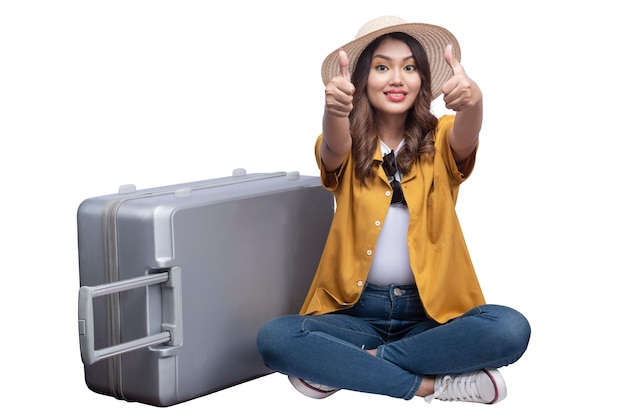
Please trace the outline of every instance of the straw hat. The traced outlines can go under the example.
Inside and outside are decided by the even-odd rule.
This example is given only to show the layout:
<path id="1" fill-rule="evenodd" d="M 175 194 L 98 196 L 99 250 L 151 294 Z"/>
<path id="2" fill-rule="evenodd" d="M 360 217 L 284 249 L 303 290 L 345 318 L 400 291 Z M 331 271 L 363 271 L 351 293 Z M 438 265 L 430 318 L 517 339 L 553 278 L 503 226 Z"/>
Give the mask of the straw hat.
<path id="1" fill-rule="evenodd" d="M 431 71 L 431 92 L 433 100 L 439 96 L 443 85 L 453 74 L 444 57 L 444 49 L 448 44 L 452 44 L 455 56 L 460 62 L 460 46 L 453 34 L 443 27 L 424 23 L 409 23 L 401 18 L 393 16 L 382 16 L 367 22 L 358 32 L 354 40 L 335 50 L 323 61 L 321 73 L 324 86 L 335 76 L 339 74 L 339 64 L 338 53 L 341 48 L 347 53 L 349 60 L 349 71 L 352 73 L 358 59 L 365 48 L 374 40 L 382 35 L 394 32 L 403 32 L 413 37 L 421 44 L 427 55 Z"/>

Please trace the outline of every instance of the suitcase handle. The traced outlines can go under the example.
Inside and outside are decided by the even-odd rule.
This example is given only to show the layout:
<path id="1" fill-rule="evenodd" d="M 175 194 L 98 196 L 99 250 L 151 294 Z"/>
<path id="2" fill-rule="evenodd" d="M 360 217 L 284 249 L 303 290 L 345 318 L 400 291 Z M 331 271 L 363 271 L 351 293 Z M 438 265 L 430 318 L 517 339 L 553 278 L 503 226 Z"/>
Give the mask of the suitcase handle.
<path id="1" fill-rule="evenodd" d="M 78 317 L 80 348 L 82 361 L 86 365 L 90 365 L 100 360 L 153 345 L 163 343 L 174 346 L 182 344 L 182 297 L 180 267 L 173 267 L 169 271 L 142 276 L 94 286 L 83 286 L 79 289 L 78 310 Z M 94 326 L 93 303 L 94 298 L 156 284 L 161 284 L 162 290 L 163 315 L 162 332 L 127 342 L 103 348 L 96 350 L 94 342 Z"/>

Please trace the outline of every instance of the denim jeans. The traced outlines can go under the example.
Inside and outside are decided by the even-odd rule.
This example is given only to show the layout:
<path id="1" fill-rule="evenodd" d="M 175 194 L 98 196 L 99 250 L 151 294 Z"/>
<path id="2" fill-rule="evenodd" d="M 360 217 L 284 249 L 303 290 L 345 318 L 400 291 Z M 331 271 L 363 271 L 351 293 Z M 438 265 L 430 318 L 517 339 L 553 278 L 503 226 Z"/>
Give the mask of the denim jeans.
<path id="1" fill-rule="evenodd" d="M 366 284 L 362 296 L 354 307 L 334 313 L 315 316 L 289 315 L 270 320 L 260 330 L 257 337 L 258 348 L 264 362 L 269 369 L 329 386 L 363 392 L 380 394 L 410 400 L 419 387 L 423 376 L 463 373 L 488 368 L 497 368 L 508 365 L 518 360 L 526 350 L 530 336 L 530 325 L 524 316 L 510 308 L 497 305 L 482 305 L 447 323 L 440 324 L 428 318 L 424 311 L 417 288 L 413 285 L 382 287 Z M 364 350 L 377 348 L 376 357 Z"/>

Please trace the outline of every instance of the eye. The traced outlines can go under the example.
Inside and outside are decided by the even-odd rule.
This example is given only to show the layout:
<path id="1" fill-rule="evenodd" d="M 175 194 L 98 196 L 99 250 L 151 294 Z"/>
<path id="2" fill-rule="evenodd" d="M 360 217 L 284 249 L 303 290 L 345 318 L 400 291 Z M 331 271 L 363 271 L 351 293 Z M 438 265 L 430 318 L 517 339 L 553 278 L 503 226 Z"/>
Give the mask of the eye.
<path id="1" fill-rule="evenodd" d="M 388 67 L 386 65 L 382 64 L 378 64 L 374 66 L 374 67 L 376 71 L 383 72 L 388 70 Z"/>
<path id="2" fill-rule="evenodd" d="M 417 69 L 416 65 L 412 64 L 410 64 L 405 67 L 406 72 L 407 71 L 412 72 L 417 71 Z"/>

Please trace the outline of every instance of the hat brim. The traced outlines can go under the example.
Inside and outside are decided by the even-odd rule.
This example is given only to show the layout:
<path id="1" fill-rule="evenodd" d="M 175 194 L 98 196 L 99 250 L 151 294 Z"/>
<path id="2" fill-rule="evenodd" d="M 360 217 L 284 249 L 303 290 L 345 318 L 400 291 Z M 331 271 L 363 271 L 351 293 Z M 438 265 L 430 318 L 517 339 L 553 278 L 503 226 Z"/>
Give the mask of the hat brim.
<path id="1" fill-rule="evenodd" d="M 337 49 L 327 56 L 322 65 L 321 74 L 325 86 L 331 79 L 339 74 L 339 59 L 338 54 L 341 49 L 345 51 L 349 59 L 349 70 L 351 75 L 358 59 L 366 47 L 377 38 L 383 35 L 394 32 L 402 32 L 414 38 L 421 44 L 428 58 L 431 74 L 431 93 L 432 101 L 442 94 L 442 86 L 454 74 L 444 57 L 445 46 L 452 44 L 455 58 L 460 61 L 461 55 L 460 46 L 455 36 L 445 28 L 431 24 L 419 23 L 405 23 L 387 27 L 371 32 L 348 43 Z"/>

